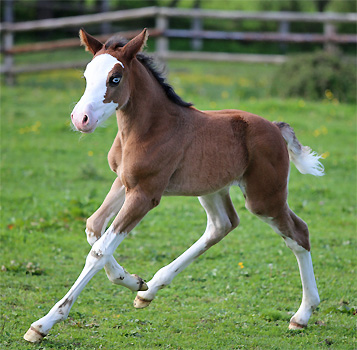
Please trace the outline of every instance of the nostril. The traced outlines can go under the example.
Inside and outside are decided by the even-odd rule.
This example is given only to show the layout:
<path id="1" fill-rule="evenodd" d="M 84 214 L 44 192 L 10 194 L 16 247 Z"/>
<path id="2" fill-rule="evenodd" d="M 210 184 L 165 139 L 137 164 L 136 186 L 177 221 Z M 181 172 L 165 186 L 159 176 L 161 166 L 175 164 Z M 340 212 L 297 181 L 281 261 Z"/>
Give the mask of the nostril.
<path id="1" fill-rule="evenodd" d="M 84 117 L 82 121 L 83 125 L 84 125 L 88 124 L 89 120 L 89 117 L 86 115 L 84 115 Z"/>
<path id="2" fill-rule="evenodd" d="M 71 119 L 73 120 L 74 116 L 73 117 L 73 112 L 71 115 Z"/>

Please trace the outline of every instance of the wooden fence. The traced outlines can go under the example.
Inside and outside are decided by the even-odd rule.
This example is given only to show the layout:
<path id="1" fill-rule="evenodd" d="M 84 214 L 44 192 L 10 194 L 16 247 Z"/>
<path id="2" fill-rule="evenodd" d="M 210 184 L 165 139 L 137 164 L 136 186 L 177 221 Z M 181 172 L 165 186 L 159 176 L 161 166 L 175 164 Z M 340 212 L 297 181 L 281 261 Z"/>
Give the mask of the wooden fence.
<path id="1" fill-rule="evenodd" d="M 86 25 L 109 22 L 119 22 L 138 19 L 155 18 L 155 27 L 149 30 L 151 37 L 156 37 L 156 55 L 163 59 L 174 59 L 233 61 L 264 62 L 281 63 L 285 61 L 285 55 L 276 55 L 236 54 L 205 52 L 200 51 L 203 39 L 218 39 L 223 40 L 276 42 L 287 43 L 323 43 L 326 50 L 333 51 L 339 45 L 349 43 L 357 44 L 357 37 L 353 34 L 339 34 L 336 30 L 336 23 L 357 23 L 357 13 L 310 13 L 276 12 L 252 12 L 165 8 L 155 7 L 144 8 L 62 18 L 12 23 L 6 22 L 0 23 L 0 30 L 3 34 L 3 41 L 2 52 L 4 56 L 4 63 L 0 68 L 0 72 L 5 74 L 7 83 L 11 84 L 14 80 L 14 76 L 20 73 L 54 69 L 83 67 L 86 62 L 52 63 L 23 66 L 15 66 L 13 56 L 21 53 L 68 48 L 78 46 L 79 39 L 70 39 L 57 41 L 14 46 L 14 37 L 17 32 L 52 30 L 69 27 L 79 28 Z M 209 31 L 203 29 L 203 20 L 208 18 L 218 20 L 228 20 L 235 21 L 246 20 L 271 21 L 279 23 L 279 31 L 262 33 L 252 32 L 235 32 Z M 323 34 L 313 33 L 290 33 L 290 22 L 314 22 L 322 23 L 324 29 Z M 187 38 L 192 40 L 193 51 L 187 52 L 173 51 L 169 49 L 169 38 Z M 190 29 L 170 29 L 170 19 L 179 17 L 189 18 L 192 24 Z M 138 31 L 120 33 L 129 39 L 139 32 Z M 107 36 L 103 36 L 100 40 L 106 40 Z"/>

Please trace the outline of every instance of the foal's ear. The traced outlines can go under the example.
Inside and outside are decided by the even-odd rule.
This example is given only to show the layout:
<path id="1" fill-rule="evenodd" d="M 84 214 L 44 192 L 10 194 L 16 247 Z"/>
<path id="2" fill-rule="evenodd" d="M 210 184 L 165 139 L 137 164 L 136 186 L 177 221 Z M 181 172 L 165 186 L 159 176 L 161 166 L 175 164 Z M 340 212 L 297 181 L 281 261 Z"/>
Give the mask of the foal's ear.
<path id="1" fill-rule="evenodd" d="M 103 46 L 103 44 L 85 31 L 82 27 L 79 32 L 80 39 L 81 43 L 81 45 L 85 46 L 86 51 L 90 51 L 94 56 Z"/>
<path id="2" fill-rule="evenodd" d="M 148 32 L 146 28 L 142 31 L 142 32 L 127 43 L 123 48 L 123 53 L 126 58 L 130 60 L 134 58 L 138 52 L 140 52 L 144 47 L 148 38 Z"/>

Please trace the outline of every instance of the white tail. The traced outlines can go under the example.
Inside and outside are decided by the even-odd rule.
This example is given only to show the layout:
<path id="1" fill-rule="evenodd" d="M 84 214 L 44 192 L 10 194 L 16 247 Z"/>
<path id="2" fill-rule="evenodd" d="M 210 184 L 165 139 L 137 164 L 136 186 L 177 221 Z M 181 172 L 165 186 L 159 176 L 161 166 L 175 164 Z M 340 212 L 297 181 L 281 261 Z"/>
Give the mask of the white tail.
<path id="1" fill-rule="evenodd" d="M 324 176 L 324 167 L 319 160 L 319 159 L 323 158 L 315 152 L 311 150 L 311 148 L 307 146 L 302 146 L 296 137 L 293 128 L 289 124 L 282 122 L 274 122 L 279 128 L 281 132 L 283 137 L 287 143 L 288 150 L 290 159 L 295 165 L 299 172 L 303 174 L 310 174 L 316 176 Z"/>

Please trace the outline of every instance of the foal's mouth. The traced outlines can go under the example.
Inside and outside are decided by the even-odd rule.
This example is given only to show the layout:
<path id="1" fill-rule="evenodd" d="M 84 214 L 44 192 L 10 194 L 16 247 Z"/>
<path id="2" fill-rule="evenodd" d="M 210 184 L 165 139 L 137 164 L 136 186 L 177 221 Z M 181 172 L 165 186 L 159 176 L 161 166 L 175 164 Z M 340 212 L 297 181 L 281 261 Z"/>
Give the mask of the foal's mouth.
<path id="1" fill-rule="evenodd" d="M 96 120 L 94 124 L 88 127 L 84 126 L 80 128 L 77 127 L 73 122 L 73 120 L 72 119 L 71 126 L 72 130 L 82 133 L 87 134 L 93 133 L 97 127 L 98 125 L 98 121 L 100 120 Z"/>
<path id="2" fill-rule="evenodd" d="M 97 126 L 98 122 L 96 122 L 96 124 L 92 127 L 91 128 L 78 130 L 78 131 L 82 133 L 89 134 L 94 132 Z"/>

